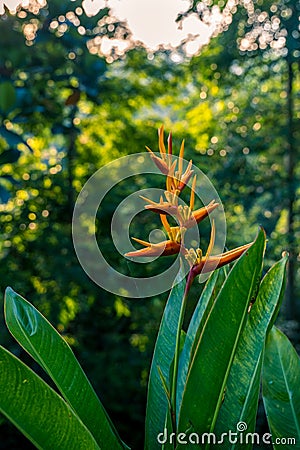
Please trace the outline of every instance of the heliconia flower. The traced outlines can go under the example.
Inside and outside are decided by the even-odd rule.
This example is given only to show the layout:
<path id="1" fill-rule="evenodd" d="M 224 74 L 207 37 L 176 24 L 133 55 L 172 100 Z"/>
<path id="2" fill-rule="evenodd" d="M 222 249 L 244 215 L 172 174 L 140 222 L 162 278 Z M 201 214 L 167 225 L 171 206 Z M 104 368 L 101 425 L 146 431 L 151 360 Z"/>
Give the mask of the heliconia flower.
<path id="1" fill-rule="evenodd" d="M 201 222 L 204 219 L 213 211 L 219 206 L 219 203 L 215 202 L 215 200 L 213 200 L 206 206 L 194 211 L 192 211 L 191 218 L 184 222 L 184 226 L 187 228 L 190 228 L 194 226 L 196 221 L 197 224 Z"/>
<path id="2" fill-rule="evenodd" d="M 194 266 L 201 264 L 202 260 L 203 260 L 203 255 L 202 250 L 198 248 L 196 251 L 193 249 L 188 250 L 185 256 L 186 259 L 189 263 L 192 269 L 193 269 Z M 215 223 L 216 222 L 212 221 L 212 226 L 210 240 L 205 257 L 204 258 L 208 259 L 209 258 L 213 248 L 215 240 Z"/>
<path id="3" fill-rule="evenodd" d="M 126 253 L 125 256 L 132 257 L 138 257 L 145 256 L 143 257 L 164 256 L 168 256 L 172 255 L 177 254 L 181 251 L 181 243 L 171 240 L 167 240 L 160 243 L 154 244 L 135 238 L 131 238 L 145 247 L 139 250 L 134 251 Z"/>
<path id="4" fill-rule="evenodd" d="M 149 152 L 151 158 L 160 171 L 165 175 L 167 175 L 167 191 L 174 193 L 177 191 L 180 193 L 188 183 L 193 173 L 192 166 L 192 159 L 189 163 L 184 173 L 183 172 L 184 143 L 182 140 L 178 161 L 178 170 L 176 170 L 177 160 L 172 162 L 172 134 L 170 133 L 168 137 L 168 149 L 167 151 L 164 142 L 164 129 L 163 125 L 158 129 L 159 141 L 159 149 L 161 157 L 156 156 L 150 148 L 146 146 L 146 148 Z"/>
<path id="5" fill-rule="evenodd" d="M 169 168 L 167 163 L 163 159 L 156 156 L 149 147 L 146 146 L 146 149 L 149 151 L 151 159 L 162 173 L 162 174 L 167 175 L 169 172 Z"/>
<path id="6" fill-rule="evenodd" d="M 194 227 L 196 223 L 200 223 L 204 219 L 215 209 L 220 205 L 214 199 L 207 205 L 195 211 L 193 211 L 195 200 L 196 176 L 195 174 L 193 181 L 191 189 L 190 198 L 190 203 L 189 208 L 187 205 L 183 206 L 179 205 L 178 208 L 178 217 L 180 224 L 186 228 L 190 228 Z"/>
<path id="7" fill-rule="evenodd" d="M 153 201 L 145 197 L 141 196 L 140 197 L 149 203 L 145 205 L 145 209 L 149 210 L 156 213 L 170 215 L 176 218 L 181 226 L 187 228 L 191 228 L 204 219 L 215 209 L 219 206 L 219 203 L 215 202 L 215 200 L 212 201 L 207 205 L 197 210 L 193 211 L 195 197 L 196 175 L 194 178 L 192 185 L 190 199 L 190 206 L 184 205 L 178 205 L 178 192 L 172 193 L 165 190 L 165 196 L 167 201 L 163 201 L 162 196 L 159 203 Z"/>
<path id="8" fill-rule="evenodd" d="M 153 161 L 159 169 L 166 177 L 166 190 L 164 194 L 165 198 L 161 197 L 159 203 L 141 196 L 147 203 L 144 208 L 151 211 L 160 214 L 161 222 L 168 236 L 168 240 L 158 243 L 151 243 L 135 238 L 131 238 L 143 246 L 143 248 L 126 253 L 125 256 L 130 257 L 154 257 L 174 255 L 181 253 L 186 259 L 190 266 L 188 277 L 185 289 L 185 296 L 186 296 L 194 279 L 198 275 L 210 272 L 234 261 L 240 257 L 253 243 L 249 243 L 229 251 L 216 255 L 212 255 L 216 233 L 214 220 L 212 224 L 210 240 L 205 256 L 204 257 L 201 249 L 186 249 L 184 241 L 186 232 L 188 228 L 192 228 L 212 213 L 220 204 L 213 200 L 205 206 L 194 211 L 196 180 L 196 174 L 194 177 L 191 188 L 190 199 L 189 205 L 185 205 L 179 204 L 179 197 L 182 190 L 189 182 L 193 174 L 191 159 L 183 173 L 184 149 L 184 139 L 180 148 L 179 156 L 174 162 L 172 158 L 172 134 L 170 133 L 168 137 L 168 148 L 166 149 L 164 141 L 164 128 L 162 125 L 158 131 L 160 156 L 156 156 L 150 148 L 146 147 Z M 178 226 L 170 226 L 167 217 L 171 215 L 178 221 Z"/>
<path id="9" fill-rule="evenodd" d="M 190 263 L 191 267 L 188 280 L 189 287 L 196 276 L 202 273 L 207 273 L 215 270 L 234 261 L 240 257 L 253 243 L 249 243 L 234 249 L 218 255 L 211 256 L 212 249 L 214 244 L 215 236 L 215 227 L 213 221 L 210 242 L 205 256 L 202 256 L 202 252 L 199 248 L 196 252 L 192 249 L 187 251 L 185 256 L 189 263 Z"/>
<path id="10" fill-rule="evenodd" d="M 168 137 L 168 153 L 167 153 L 164 142 L 164 127 L 163 125 L 159 128 L 158 132 L 159 138 L 159 147 L 161 158 L 157 157 L 152 151 L 149 147 L 146 146 L 146 148 L 149 152 L 151 158 L 158 168 L 164 175 L 168 175 L 169 172 L 172 164 L 172 134 L 170 133 Z M 175 164 L 176 166 L 176 161 Z"/>
<path id="11" fill-rule="evenodd" d="M 214 270 L 230 263 L 234 261 L 240 257 L 253 243 L 249 243 L 242 246 L 238 247 L 234 249 L 218 255 L 208 257 L 204 256 L 199 264 L 195 265 L 192 270 L 194 277 L 201 273 L 205 273 L 210 272 Z"/>
<path id="12" fill-rule="evenodd" d="M 142 196 L 139 196 L 149 204 L 145 205 L 145 209 L 155 212 L 159 214 L 166 214 L 171 215 L 176 217 L 178 208 L 178 196 L 167 191 L 165 191 L 165 196 L 167 201 L 165 202 L 161 196 L 160 198 L 160 202 L 158 203 L 146 197 Z"/>
<path id="13" fill-rule="evenodd" d="M 151 204 L 145 205 L 145 209 L 149 210 L 156 213 L 170 215 L 178 219 L 179 223 L 186 228 L 191 228 L 202 221 L 204 219 L 215 209 L 220 205 L 213 200 L 208 205 L 192 212 L 188 206 L 176 205 L 172 205 L 171 203 L 162 201 L 159 203 L 153 202 L 152 200 L 141 197 L 146 200 Z"/>
<path id="14" fill-rule="evenodd" d="M 161 221 L 168 235 L 170 240 L 176 242 L 181 243 L 183 247 L 183 244 L 184 237 L 186 230 L 186 228 L 179 226 L 171 227 L 168 222 L 166 215 L 162 214 L 160 215 Z M 182 250 L 182 253 L 186 253 L 186 249 Z"/>
<path id="15" fill-rule="evenodd" d="M 186 254 L 186 250 L 183 243 L 186 229 L 181 227 L 171 227 L 168 222 L 165 215 L 161 215 L 161 220 L 164 227 L 168 235 L 169 239 L 160 243 L 154 244 L 135 238 L 131 238 L 145 247 L 145 248 L 131 252 L 129 252 L 125 255 L 130 257 L 135 256 L 168 256 L 180 253 L 184 255 Z"/>
<path id="16" fill-rule="evenodd" d="M 172 164 L 169 171 L 166 182 L 167 191 L 175 193 L 176 192 L 180 193 L 188 183 L 193 174 L 193 170 L 191 169 L 192 165 L 192 160 L 190 160 L 188 165 L 184 173 L 183 172 L 184 145 L 184 141 L 183 139 L 181 146 L 178 159 L 178 169 L 176 172 L 175 169 L 177 164 Z"/>
<path id="17" fill-rule="evenodd" d="M 190 160 L 186 170 L 184 174 L 182 175 L 181 180 L 178 186 L 178 190 L 181 192 L 188 183 L 193 174 L 193 170 L 191 168 L 192 164 L 192 160 Z"/>

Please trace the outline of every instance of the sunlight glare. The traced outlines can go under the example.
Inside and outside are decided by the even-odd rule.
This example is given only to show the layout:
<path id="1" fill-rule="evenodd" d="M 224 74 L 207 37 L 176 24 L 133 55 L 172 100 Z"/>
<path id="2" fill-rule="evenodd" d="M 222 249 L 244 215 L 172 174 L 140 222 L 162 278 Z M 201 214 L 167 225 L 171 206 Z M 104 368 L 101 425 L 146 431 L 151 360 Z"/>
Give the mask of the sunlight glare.
<path id="1" fill-rule="evenodd" d="M 82 6 L 87 16 L 90 17 L 95 15 L 98 14 L 99 11 L 107 6 L 107 4 L 106 0 L 83 0 L 82 2 Z"/>
<path id="2" fill-rule="evenodd" d="M 4 14 L 4 6 L 5 6 L 11 11 L 15 11 L 18 5 L 21 4 L 21 1 L 17 0 L 0 0 L 0 14 Z"/>
<path id="3" fill-rule="evenodd" d="M 210 25 L 205 24 L 199 20 L 198 14 L 192 14 L 183 20 L 181 24 L 175 22 L 179 13 L 187 10 L 190 4 L 189 0 L 102 0 L 82 0 L 82 8 L 88 17 L 96 16 L 102 8 L 110 7 L 113 15 L 117 20 L 126 21 L 132 34 L 131 40 L 126 40 L 126 44 L 117 38 L 104 41 L 100 53 L 106 55 L 109 53 L 109 47 L 116 49 L 116 53 L 123 54 L 129 48 L 136 43 L 140 43 L 151 51 L 155 51 L 162 46 L 165 48 L 174 49 L 184 42 L 184 48 L 188 56 L 198 53 L 202 46 L 208 43 L 216 27 L 216 20 Z M 26 7 L 32 3 L 39 7 L 35 13 L 38 13 L 38 9 L 46 5 L 46 0 L 0 0 L 0 14 L 5 14 L 4 5 L 14 14 L 19 5 Z M 92 53 L 98 53 L 97 49 L 94 45 Z"/>
<path id="4" fill-rule="evenodd" d="M 117 17 L 127 21 L 129 27 L 133 34 L 133 40 L 141 42 L 151 50 L 157 49 L 161 44 L 170 47 L 176 47 L 185 39 L 190 35 L 196 36 L 201 45 L 207 42 L 211 33 L 209 27 L 201 23 L 198 18 L 191 16 L 183 22 L 182 28 L 175 21 L 179 13 L 187 9 L 189 5 L 189 0 L 154 0 L 146 0 L 142 2 L 139 0 L 110 0 L 109 3 Z"/>

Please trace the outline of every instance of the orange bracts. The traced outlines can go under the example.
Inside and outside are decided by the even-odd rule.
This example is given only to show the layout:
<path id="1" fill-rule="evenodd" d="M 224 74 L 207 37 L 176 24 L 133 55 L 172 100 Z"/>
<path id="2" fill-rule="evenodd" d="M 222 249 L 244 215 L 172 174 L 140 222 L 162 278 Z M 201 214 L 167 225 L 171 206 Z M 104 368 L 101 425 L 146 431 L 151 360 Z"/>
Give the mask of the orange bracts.
<path id="1" fill-rule="evenodd" d="M 190 200 L 190 206 L 184 205 L 178 205 L 178 201 L 179 189 L 174 193 L 168 192 L 170 191 L 165 191 L 166 202 L 161 196 L 159 203 L 153 201 L 143 196 L 140 197 L 148 203 L 144 208 L 153 212 L 165 215 L 170 215 L 174 217 L 178 221 L 179 225 L 185 228 L 191 228 L 202 221 L 204 219 L 215 209 L 220 205 L 214 199 L 207 205 L 197 210 L 193 211 L 194 205 L 196 181 L 196 175 L 194 178 L 191 189 Z"/>
<path id="2" fill-rule="evenodd" d="M 186 221 L 184 225 L 186 228 L 190 228 L 194 226 L 194 222 L 195 220 L 197 224 L 199 223 L 204 219 L 215 209 L 219 206 L 219 203 L 215 202 L 215 200 L 211 201 L 208 205 L 197 210 L 192 212 L 192 219 L 189 219 L 189 221 Z"/>
<path id="3" fill-rule="evenodd" d="M 170 132 L 168 139 L 168 152 L 167 154 L 164 142 L 164 129 L 163 125 L 159 128 L 158 132 L 159 140 L 159 148 L 161 156 L 161 158 L 157 157 L 152 151 L 149 147 L 146 146 L 146 148 L 149 152 L 151 158 L 160 171 L 165 175 L 168 175 L 169 172 L 171 167 L 172 161 L 172 135 Z"/>
<path id="4" fill-rule="evenodd" d="M 180 252 L 185 255 L 187 251 L 183 245 L 183 239 L 186 229 L 179 227 L 170 227 L 165 215 L 164 217 L 162 214 L 161 219 L 162 223 L 170 239 L 157 244 L 153 244 L 136 238 L 131 238 L 134 240 L 144 246 L 145 248 L 131 252 L 127 253 L 125 256 L 133 257 L 138 256 L 168 256 L 176 254 Z"/>
<path id="5" fill-rule="evenodd" d="M 145 241 L 142 241 L 136 238 L 133 239 L 146 247 L 138 250 L 126 253 L 125 256 L 132 257 L 136 257 L 143 256 L 147 257 L 160 256 L 168 256 L 172 255 L 177 254 L 181 251 L 181 244 L 175 241 L 169 240 L 157 244 L 153 244 Z"/>
<path id="6" fill-rule="evenodd" d="M 187 290 L 188 290 L 195 277 L 198 275 L 207 273 L 219 268 L 234 261 L 240 257 L 252 244 L 252 243 L 247 244 L 218 255 L 210 256 L 214 245 L 216 231 L 214 222 L 213 220 L 212 225 L 210 241 L 207 250 L 206 255 L 202 257 L 202 251 L 199 249 L 196 251 L 193 249 L 188 250 L 185 255 L 186 260 L 188 261 L 191 267 L 188 279 L 187 286 Z"/>
<path id="7" fill-rule="evenodd" d="M 153 212 L 155 212 L 159 214 L 165 214 L 170 215 L 175 217 L 177 216 L 178 206 L 178 198 L 177 196 L 166 191 L 165 192 L 165 196 L 167 200 L 168 201 L 164 201 L 162 197 L 160 197 L 160 202 L 158 203 L 147 198 L 143 196 L 139 196 L 149 204 L 145 205 L 145 209 L 147 209 Z"/>
<path id="8" fill-rule="evenodd" d="M 202 258 L 201 262 L 195 265 L 191 269 L 192 274 L 193 272 L 194 277 L 202 273 L 207 273 L 212 271 L 223 266 L 232 262 L 239 258 L 253 243 L 249 243 L 242 246 L 238 247 L 234 249 L 218 255 L 206 257 L 206 256 Z"/>
<path id="9" fill-rule="evenodd" d="M 166 190 L 164 194 L 165 200 L 161 197 L 159 203 L 145 197 L 141 197 L 147 202 L 145 209 L 160 214 L 160 218 L 163 226 L 168 235 L 169 239 L 160 243 L 154 244 L 135 238 L 132 238 L 144 248 L 126 253 L 127 257 L 142 257 L 165 256 L 174 255 L 180 253 L 186 258 L 190 266 L 186 290 L 188 290 L 194 278 L 202 273 L 207 273 L 232 262 L 237 259 L 250 247 L 251 243 L 217 255 L 212 255 L 216 233 L 214 220 L 212 222 L 211 235 L 209 244 L 204 257 L 201 249 L 187 249 L 184 242 L 184 238 L 186 230 L 195 226 L 212 213 L 219 205 L 215 200 L 203 207 L 194 211 L 196 180 L 196 175 L 194 177 L 191 189 L 189 205 L 183 205 L 179 204 L 179 196 L 184 187 L 186 186 L 193 174 L 192 165 L 191 160 L 183 174 L 184 141 L 182 141 L 178 159 L 174 161 L 172 159 L 172 136 L 170 132 L 168 139 L 168 147 L 167 151 L 164 142 L 164 129 L 162 125 L 158 132 L 160 157 L 156 156 L 151 149 L 147 148 L 153 161 L 159 169 L 166 177 Z M 179 226 L 171 227 L 166 216 L 173 216 L 176 220 Z"/>
<path id="10" fill-rule="evenodd" d="M 188 206 L 177 205 L 173 205 L 168 202 L 164 202 L 161 197 L 160 203 L 156 203 L 151 200 L 141 196 L 145 200 L 150 203 L 145 206 L 145 210 L 146 209 L 159 214 L 170 215 L 177 219 L 180 225 L 186 228 L 191 228 L 202 221 L 204 219 L 215 209 L 220 205 L 214 200 L 206 206 L 192 212 Z"/>
<path id="11" fill-rule="evenodd" d="M 161 126 L 158 131 L 159 139 L 159 149 L 161 157 L 156 156 L 150 148 L 146 146 L 146 148 L 149 152 L 151 158 L 155 164 L 162 173 L 167 176 L 166 185 L 167 191 L 175 193 L 177 189 L 180 193 L 188 183 L 194 171 L 191 169 L 192 161 L 190 161 L 184 173 L 183 172 L 184 143 L 182 140 L 178 161 L 172 162 L 172 134 L 170 133 L 168 137 L 168 153 L 166 150 L 164 142 L 164 128 L 165 127 Z M 175 170 L 178 162 L 178 171 Z"/>

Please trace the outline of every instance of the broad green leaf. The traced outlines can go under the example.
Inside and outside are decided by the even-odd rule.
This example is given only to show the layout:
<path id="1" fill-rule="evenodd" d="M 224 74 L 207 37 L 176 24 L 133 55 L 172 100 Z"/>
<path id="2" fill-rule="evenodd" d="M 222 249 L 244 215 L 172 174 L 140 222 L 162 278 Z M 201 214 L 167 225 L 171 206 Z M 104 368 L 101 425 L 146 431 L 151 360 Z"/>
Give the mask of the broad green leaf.
<path id="1" fill-rule="evenodd" d="M 201 434 L 213 431 L 224 393 L 229 373 L 240 336 L 244 327 L 250 302 L 255 297 L 261 275 L 263 257 L 265 246 L 265 234 L 261 229 L 255 242 L 237 261 L 230 272 L 222 288 L 204 325 L 189 369 L 179 417 L 179 432 L 185 432 L 189 429 Z"/>
<path id="2" fill-rule="evenodd" d="M 157 436 L 157 440 L 160 445 L 160 449 L 163 450 L 174 450 L 174 445 L 170 441 L 168 438 L 169 437 L 173 430 L 173 426 L 171 414 L 171 410 L 169 408 L 167 412 L 167 413 L 165 426 L 163 432 Z"/>
<path id="3" fill-rule="evenodd" d="M 217 270 L 212 273 L 207 281 L 193 314 L 187 330 L 185 341 L 180 357 L 177 384 L 177 389 L 176 402 L 177 406 L 176 410 L 177 414 L 177 422 L 181 405 L 183 393 L 186 381 L 189 365 L 201 331 L 204 323 L 212 308 L 218 292 L 226 277 L 224 267 L 219 270 Z"/>
<path id="4" fill-rule="evenodd" d="M 76 449 L 89 450 L 95 450 L 100 449 L 92 435 L 69 405 L 50 387 L 37 375 L 17 358 L 5 349 L 0 346 L 0 411 L 38 448 L 44 450 L 51 450 L 55 449 L 64 450 Z"/>
<path id="5" fill-rule="evenodd" d="M 275 450 L 283 447 L 282 443 L 276 444 L 276 439 L 286 439 L 284 446 L 285 449 L 292 449 L 299 448 L 300 442 L 300 359 L 288 338 L 279 330 L 274 325 L 268 335 L 265 348 L 262 383 L 263 383 L 263 400 Z M 287 439 L 294 439 L 294 442 Z"/>
<path id="6" fill-rule="evenodd" d="M 8 287 L 5 294 L 5 318 L 9 331 L 25 350 L 35 359 L 54 381 L 63 396 L 93 435 L 100 447 L 120 449 L 124 448 L 100 401 L 69 346 L 66 342 L 45 318 L 27 301 Z"/>
<path id="7" fill-rule="evenodd" d="M 161 374 L 166 381 L 166 385 L 170 386 L 170 369 L 173 362 L 176 342 L 176 338 L 185 286 L 185 279 L 174 286 L 168 298 L 160 326 L 153 356 L 148 385 L 148 397 L 146 415 L 146 426 L 145 449 L 149 450 L 162 448 L 157 440 L 157 436 L 164 431 L 168 409 L 168 401 L 161 378 Z"/>
<path id="8" fill-rule="evenodd" d="M 0 110 L 5 113 L 8 113 L 15 104 L 16 102 L 16 93 L 15 89 L 13 85 L 10 81 L 5 81 L 1 83 L 0 84 Z"/>
<path id="9" fill-rule="evenodd" d="M 247 427 L 244 433 L 251 433 L 255 431 L 255 425 L 259 396 L 263 349 L 266 335 L 270 322 L 274 317 L 274 313 L 278 311 L 278 305 L 280 305 L 284 294 L 287 257 L 286 255 L 268 271 L 261 283 L 257 298 L 250 312 L 239 342 L 237 348 L 226 386 L 225 396 L 216 423 L 215 432 L 218 437 L 230 430 L 237 432 L 237 423 L 244 422 Z M 248 443 L 238 440 L 235 444 L 223 443 L 222 446 L 229 449 L 249 449 L 253 446 L 250 439 Z"/>
<path id="10" fill-rule="evenodd" d="M 283 252 L 283 256 L 281 260 L 276 264 L 280 265 L 280 261 L 283 266 L 284 272 L 284 276 L 282 288 L 282 292 L 280 294 L 279 300 L 276 305 L 276 307 L 273 313 L 273 315 L 268 326 L 268 328 L 267 333 L 268 333 L 275 323 L 277 319 L 278 314 L 280 310 L 284 296 L 284 292 L 286 285 L 286 266 L 288 262 L 288 258 L 289 256 L 287 252 Z M 279 283 L 277 278 L 274 277 L 274 281 L 277 286 L 278 287 L 279 287 L 278 283 Z M 282 276 L 279 267 L 278 269 L 278 278 Z M 273 267 L 277 266 L 275 264 Z"/>

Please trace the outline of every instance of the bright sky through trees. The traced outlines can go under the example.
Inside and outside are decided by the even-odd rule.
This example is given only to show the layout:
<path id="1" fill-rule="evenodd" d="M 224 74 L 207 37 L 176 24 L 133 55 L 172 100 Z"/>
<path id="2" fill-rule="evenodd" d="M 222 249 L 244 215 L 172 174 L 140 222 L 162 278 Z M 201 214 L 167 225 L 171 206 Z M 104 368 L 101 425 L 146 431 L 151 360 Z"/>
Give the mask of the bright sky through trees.
<path id="1" fill-rule="evenodd" d="M 203 44 L 207 43 L 216 26 L 203 24 L 196 15 L 191 15 L 180 25 L 175 22 L 177 15 L 188 8 L 189 0 L 146 0 L 83 0 L 82 5 L 85 12 L 88 16 L 93 16 L 106 6 L 110 6 L 114 15 L 121 20 L 127 21 L 128 26 L 132 33 L 132 37 L 135 42 L 140 42 L 150 49 L 155 50 L 158 46 L 163 45 L 167 47 L 177 47 L 182 41 L 186 41 L 185 48 L 186 54 L 191 55 L 197 53 Z M 16 9 L 19 4 L 28 5 L 29 0 L 17 1 L 19 0 L 0 0 L 0 14 L 4 14 L 4 5 L 12 11 Z M 105 42 L 103 53 L 108 53 L 112 45 L 119 45 L 116 41 L 109 43 Z M 41 6 L 45 5 L 45 0 L 34 0 Z"/>
<path id="2" fill-rule="evenodd" d="M 196 16 L 192 16 L 182 23 L 182 30 L 175 21 L 178 13 L 188 8 L 189 1 L 183 0 L 150 0 L 146 0 L 142 1 L 138 0 L 111 0 L 110 3 L 117 16 L 123 19 L 127 19 L 129 27 L 132 30 L 134 39 L 141 41 L 149 47 L 155 49 L 158 45 L 163 44 L 170 45 L 174 47 L 178 46 L 182 40 L 187 38 L 189 34 L 195 36 L 195 40 L 191 42 L 188 48 L 190 52 L 207 42 L 212 30 L 207 26 L 201 23 Z"/>

